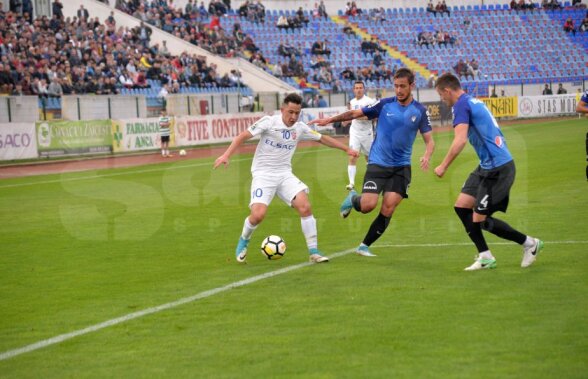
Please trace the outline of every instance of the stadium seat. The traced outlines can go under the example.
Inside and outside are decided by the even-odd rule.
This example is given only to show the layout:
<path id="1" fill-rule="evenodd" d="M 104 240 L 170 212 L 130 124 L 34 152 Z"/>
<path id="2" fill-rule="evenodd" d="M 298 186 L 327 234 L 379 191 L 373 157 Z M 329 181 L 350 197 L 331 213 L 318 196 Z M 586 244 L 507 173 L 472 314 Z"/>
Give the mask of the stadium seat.
<path id="1" fill-rule="evenodd" d="M 567 69 L 573 77 L 577 77 L 574 67 L 587 62 L 586 48 L 588 40 L 579 33 L 574 37 L 568 36 L 561 31 L 561 25 L 569 13 L 579 25 L 583 16 L 582 11 L 569 10 L 553 13 L 537 10 L 530 12 L 509 12 L 507 4 L 454 6 L 452 16 L 432 17 L 422 8 L 389 8 L 385 11 L 395 23 L 375 24 L 363 17 L 349 18 L 359 27 L 365 30 L 369 35 L 377 37 L 404 52 L 412 59 L 423 63 L 431 70 L 442 72 L 455 65 L 459 58 L 467 59 L 476 58 L 480 63 L 480 71 L 505 82 L 519 81 L 533 70 L 541 77 L 551 72 L 567 76 Z M 279 41 L 285 36 L 294 40 L 308 54 L 312 43 L 318 39 L 328 38 L 332 52 L 330 60 L 334 67 L 335 76 L 346 66 L 354 67 L 370 65 L 373 57 L 359 53 L 362 38 L 342 35 L 341 26 L 328 19 L 312 20 L 308 28 L 276 32 L 273 23 L 257 24 L 241 19 L 242 28 L 248 33 L 255 35 L 255 42 L 272 65 L 282 60 L 276 53 Z M 440 29 L 457 35 L 460 44 L 455 46 L 434 46 L 430 48 L 415 46 L 413 42 L 419 32 L 424 30 L 433 32 Z M 571 59 L 558 62 L 555 54 L 545 54 L 545 51 L 564 51 Z M 403 66 L 399 62 L 384 53 L 385 64 Z M 466 17 L 476 26 L 465 32 L 462 25 Z M 220 23 L 228 30 L 234 20 L 223 18 Z M 522 62 L 537 62 L 537 67 L 531 69 Z M 426 83 L 426 79 L 417 74 L 417 83 Z M 309 61 L 302 59 L 305 70 L 309 70 Z M 383 83 L 378 79 L 373 84 L 380 87 Z M 350 87 L 353 83 L 342 83 L 343 87 Z M 562 71 L 552 70 L 558 64 Z M 507 70 L 508 75 L 499 75 Z M 283 14 L 293 14 L 289 10 Z M 294 83 L 290 78 L 285 81 Z"/>

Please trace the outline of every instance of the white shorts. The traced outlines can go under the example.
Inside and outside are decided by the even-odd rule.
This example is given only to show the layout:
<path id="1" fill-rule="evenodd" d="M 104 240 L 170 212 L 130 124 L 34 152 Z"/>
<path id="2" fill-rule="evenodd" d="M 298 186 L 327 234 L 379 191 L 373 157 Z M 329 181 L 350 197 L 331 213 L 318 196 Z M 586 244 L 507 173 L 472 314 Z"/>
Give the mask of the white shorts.
<path id="1" fill-rule="evenodd" d="M 368 134 L 361 134 L 350 132 L 349 147 L 360 152 L 362 154 L 368 156 L 373 142 L 373 133 L 371 132 Z"/>
<path id="2" fill-rule="evenodd" d="M 309 192 L 309 188 L 299 179 L 292 173 L 276 174 L 269 174 L 265 175 L 260 173 L 253 176 L 251 187 L 251 198 L 249 206 L 250 208 L 253 203 L 261 203 L 269 206 L 275 195 L 277 194 L 281 200 L 285 202 L 289 206 L 291 206 L 294 199 L 297 194 L 302 191 Z"/>

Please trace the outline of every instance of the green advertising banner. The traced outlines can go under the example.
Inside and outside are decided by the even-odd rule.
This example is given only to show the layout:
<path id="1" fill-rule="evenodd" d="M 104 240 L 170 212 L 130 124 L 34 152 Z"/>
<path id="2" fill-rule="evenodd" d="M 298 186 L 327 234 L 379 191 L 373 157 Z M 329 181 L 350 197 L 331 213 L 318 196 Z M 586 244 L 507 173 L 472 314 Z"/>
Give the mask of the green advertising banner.
<path id="1" fill-rule="evenodd" d="M 91 121 L 59 121 L 37 122 L 36 129 L 39 157 L 61 156 L 85 154 L 112 153 L 112 128 L 110 120 L 93 120 Z"/>
<path id="2" fill-rule="evenodd" d="M 161 145 L 160 136 L 159 118 L 150 118 L 140 119 L 112 120 L 113 149 L 114 153 L 123 152 L 145 150 L 159 149 Z M 171 126 L 170 146 L 175 146 L 174 139 L 174 117 L 170 117 Z"/>

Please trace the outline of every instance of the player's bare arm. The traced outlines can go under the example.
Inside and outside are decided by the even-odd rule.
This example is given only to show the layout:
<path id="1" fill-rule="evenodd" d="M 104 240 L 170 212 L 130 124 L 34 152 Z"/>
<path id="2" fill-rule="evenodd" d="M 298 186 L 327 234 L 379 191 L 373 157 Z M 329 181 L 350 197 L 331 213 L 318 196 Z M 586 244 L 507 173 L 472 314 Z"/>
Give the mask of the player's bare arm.
<path id="1" fill-rule="evenodd" d="M 586 102 L 582 101 L 580 101 L 577 106 L 576 111 L 576 112 L 581 113 L 583 113 L 588 114 L 588 105 Z"/>
<path id="2" fill-rule="evenodd" d="M 221 156 L 216 159 L 213 168 L 215 169 L 222 164 L 226 166 L 225 167 L 229 165 L 230 158 L 236 149 L 244 142 L 254 136 L 247 130 L 245 130 L 238 135 L 232 142 L 226 150 Z"/>
<path id="3" fill-rule="evenodd" d="M 369 120 L 367 116 L 362 116 L 364 117 L 359 117 L 353 119 L 362 120 Z M 351 124 L 351 120 L 349 120 L 342 123 L 344 126 L 349 125 Z M 349 109 L 347 110 L 352 110 L 351 105 L 352 104 L 348 104 L 347 108 Z"/>
<path id="4" fill-rule="evenodd" d="M 448 168 L 453 161 L 461 152 L 465 146 L 467 142 L 467 136 L 469 125 L 467 124 L 458 124 L 454 129 L 454 138 L 449 150 L 445 157 L 440 165 L 435 168 L 434 173 L 439 177 L 443 177 Z"/>
<path id="5" fill-rule="evenodd" d="M 351 110 L 329 118 L 320 119 L 316 119 L 309 122 L 308 121 L 308 125 L 312 125 L 315 124 L 321 126 L 325 126 L 336 122 L 340 122 L 347 121 L 359 118 L 365 116 L 361 108 L 356 110 Z"/>
<path id="6" fill-rule="evenodd" d="M 351 120 L 346 121 L 342 122 L 342 126 L 349 126 L 351 124 Z M 351 107 L 351 103 L 348 103 L 347 105 L 347 109 L 349 110 L 353 109 Z"/>
<path id="7" fill-rule="evenodd" d="M 432 132 L 428 132 L 421 135 L 425 143 L 425 151 L 424 155 L 420 158 L 420 166 L 422 170 L 428 170 L 429 168 L 430 160 L 432 155 L 434 151 L 435 145 L 434 140 L 432 136 Z"/>
<path id="8" fill-rule="evenodd" d="M 343 144 L 337 140 L 331 137 L 326 135 L 322 135 L 321 139 L 318 141 L 322 144 L 326 146 L 339 149 L 345 151 L 349 156 L 358 157 L 360 155 L 358 151 L 354 150 Z"/>

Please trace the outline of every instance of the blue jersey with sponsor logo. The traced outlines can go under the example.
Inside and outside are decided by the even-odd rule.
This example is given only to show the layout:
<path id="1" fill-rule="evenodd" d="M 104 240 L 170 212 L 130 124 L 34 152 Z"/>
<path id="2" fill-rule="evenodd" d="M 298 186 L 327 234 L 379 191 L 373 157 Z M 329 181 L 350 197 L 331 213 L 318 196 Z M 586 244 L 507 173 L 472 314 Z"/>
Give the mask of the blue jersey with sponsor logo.
<path id="1" fill-rule="evenodd" d="M 417 129 L 422 134 L 429 132 L 432 130 L 426 108 L 415 100 L 406 106 L 402 105 L 398 102 L 396 97 L 383 99 L 370 106 L 362 108 L 364 115 L 371 119 L 378 118 L 376 129 L 376 136 L 371 148 L 368 161 L 371 164 L 375 164 L 386 167 L 397 167 L 410 165 L 413 144 L 416 137 Z"/>
<path id="2" fill-rule="evenodd" d="M 454 120 L 453 127 L 461 124 L 465 124 L 469 125 L 468 132 L 468 139 L 476 152 L 480 160 L 480 166 L 484 169 L 493 169 L 511 161 L 512 157 L 508 149 L 502 133 L 496 120 L 483 102 L 466 94 L 462 94 L 452 108 Z"/>
<path id="3" fill-rule="evenodd" d="M 588 90 L 586 91 L 585 91 L 581 97 L 581 101 L 583 101 L 583 102 L 588 104 Z"/>

